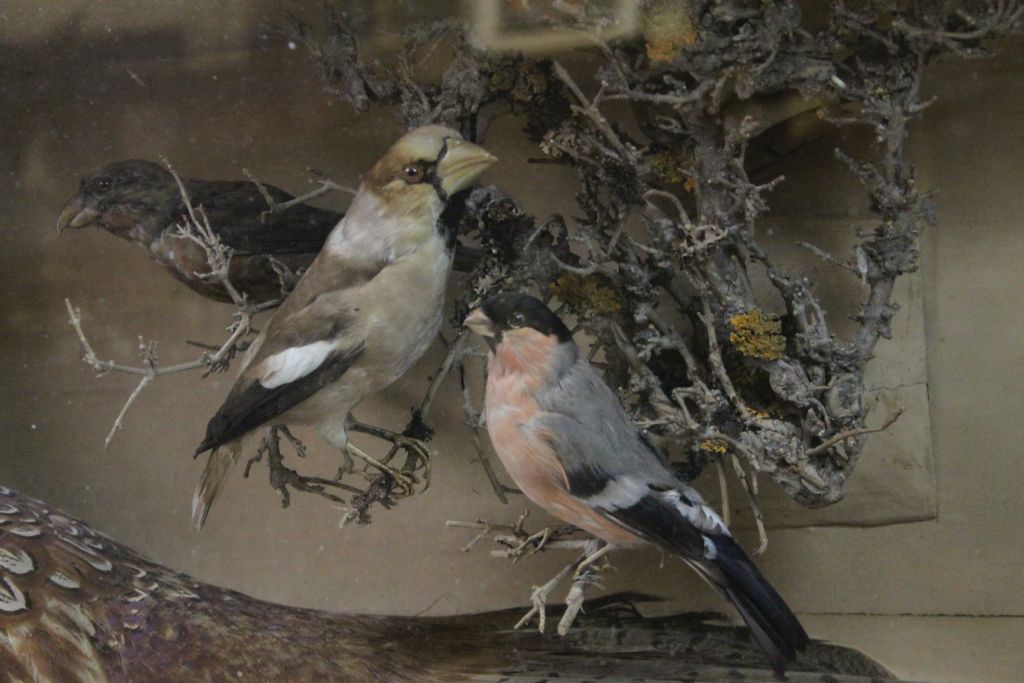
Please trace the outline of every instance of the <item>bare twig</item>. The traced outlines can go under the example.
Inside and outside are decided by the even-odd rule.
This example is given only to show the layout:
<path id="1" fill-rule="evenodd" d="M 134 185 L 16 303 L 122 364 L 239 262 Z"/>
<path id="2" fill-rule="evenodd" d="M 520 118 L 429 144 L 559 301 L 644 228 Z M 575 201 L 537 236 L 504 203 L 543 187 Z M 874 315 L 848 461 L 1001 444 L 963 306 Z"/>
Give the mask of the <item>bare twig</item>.
<path id="1" fill-rule="evenodd" d="M 835 435 L 816 446 L 806 450 L 806 455 L 811 456 L 819 454 L 848 439 L 872 433 L 884 431 L 898 420 L 906 410 L 901 406 L 885 420 L 881 426 L 870 428 L 864 427 L 847 430 Z"/>
<path id="2" fill-rule="evenodd" d="M 151 374 L 143 376 L 122 407 L 104 441 L 104 448 L 107 450 L 115 435 L 123 427 L 123 421 L 128 410 L 141 393 L 154 378 Z"/>
<path id="3" fill-rule="evenodd" d="M 726 526 L 730 526 L 731 509 L 729 500 L 728 487 L 726 479 L 725 471 L 720 458 L 715 459 L 715 465 L 719 483 L 721 503 L 720 506 L 722 514 L 722 518 Z"/>
<path id="4" fill-rule="evenodd" d="M 312 191 L 284 202 L 276 202 L 264 184 L 247 168 L 243 168 L 242 172 L 258 189 L 268 206 L 268 210 L 272 213 L 282 212 L 294 206 L 306 203 L 311 200 L 335 191 L 353 195 L 357 193 L 358 189 L 339 184 L 327 178 L 314 178 L 309 181 L 319 186 Z"/>

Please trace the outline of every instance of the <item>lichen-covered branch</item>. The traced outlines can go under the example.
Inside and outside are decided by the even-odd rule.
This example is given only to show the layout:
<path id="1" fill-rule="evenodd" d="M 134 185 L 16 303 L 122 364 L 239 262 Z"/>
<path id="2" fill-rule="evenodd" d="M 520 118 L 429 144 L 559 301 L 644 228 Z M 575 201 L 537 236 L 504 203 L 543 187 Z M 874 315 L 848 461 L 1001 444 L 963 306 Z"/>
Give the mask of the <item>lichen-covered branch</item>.
<path id="1" fill-rule="evenodd" d="M 570 223 L 557 215 L 538 220 L 493 186 L 471 193 L 459 234 L 478 243 L 485 254 L 457 295 L 454 323 L 484 296 L 504 289 L 534 288 L 572 317 L 641 427 L 687 453 L 676 469 L 691 478 L 712 462 L 728 458 L 748 495 L 756 495 L 756 473 L 765 474 L 805 506 L 824 506 L 840 500 L 868 432 L 863 372 L 879 339 L 890 337 L 895 280 L 918 267 L 918 239 L 923 225 L 934 220 L 929 195 L 918 189 L 905 147 L 909 127 L 929 103 L 919 98 L 923 70 L 939 56 L 980 54 L 989 39 L 1021 33 L 1024 10 L 1011 0 L 980 2 L 835 2 L 825 20 L 810 22 L 794 0 L 769 2 L 722 0 L 646 1 L 643 11 L 650 20 L 643 34 L 612 42 L 602 39 L 600 10 L 588 5 L 574 30 L 586 33 L 597 54 L 589 74 L 551 60 L 485 52 L 475 47 L 456 21 L 412 26 L 406 31 L 402 50 L 392 60 L 365 60 L 350 22 L 330 13 L 323 36 L 301 21 L 283 30 L 309 50 L 329 89 L 364 112 L 372 105 L 398 106 L 407 125 L 444 121 L 475 137 L 486 134 L 486 121 L 504 112 L 522 116 L 526 134 L 553 161 L 575 170 L 579 218 Z M 820 257 L 839 266 L 836 277 L 856 277 L 864 285 L 857 330 L 849 340 L 836 337 L 811 282 L 774 262 L 759 243 L 757 224 L 770 207 L 769 193 L 784 178 L 758 183 L 751 179 L 749 151 L 763 131 L 794 113 L 810 111 L 833 126 L 863 126 L 875 135 L 873 148 L 835 150 L 869 198 L 878 220 L 848 255 L 833 255 L 811 246 Z M 446 48 L 451 58 L 439 79 L 428 80 L 416 72 L 417 53 Z M 768 311 L 769 293 L 754 290 L 749 272 L 763 266 L 786 311 L 779 317 Z M 629 112 L 606 105 L 626 101 Z"/>

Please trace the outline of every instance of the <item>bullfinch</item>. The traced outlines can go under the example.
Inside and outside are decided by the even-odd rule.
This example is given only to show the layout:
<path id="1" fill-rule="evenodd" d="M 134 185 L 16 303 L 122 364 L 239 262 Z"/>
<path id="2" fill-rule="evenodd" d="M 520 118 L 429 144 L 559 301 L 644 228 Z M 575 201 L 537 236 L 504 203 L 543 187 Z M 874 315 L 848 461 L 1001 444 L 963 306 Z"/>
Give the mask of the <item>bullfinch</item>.
<path id="1" fill-rule="evenodd" d="M 778 675 L 808 642 L 807 634 L 791 610 L 732 537 L 724 522 L 696 491 L 678 479 L 655 448 L 636 427 L 609 386 L 581 352 L 565 324 L 540 300 L 522 293 L 505 293 L 489 299 L 465 318 L 465 325 L 484 338 L 489 347 L 485 410 L 487 428 L 496 453 L 516 484 L 530 500 L 563 520 L 617 547 L 651 543 L 682 560 L 736 606 Z"/>

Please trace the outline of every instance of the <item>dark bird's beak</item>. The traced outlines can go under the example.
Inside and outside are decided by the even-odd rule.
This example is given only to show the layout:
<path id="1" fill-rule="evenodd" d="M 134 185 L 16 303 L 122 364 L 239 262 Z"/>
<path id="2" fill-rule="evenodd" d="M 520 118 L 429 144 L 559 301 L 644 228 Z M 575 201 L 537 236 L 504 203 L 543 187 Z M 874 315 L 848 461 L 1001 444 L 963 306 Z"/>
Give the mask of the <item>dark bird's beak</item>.
<path id="1" fill-rule="evenodd" d="M 90 225 L 95 222 L 99 216 L 99 212 L 92 208 L 83 206 L 83 201 L 80 195 L 76 195 L 64 206 L 58 218 L 56 226 L 58 234 L 67 228 L 82 228 Z"/>
<path id="2" fill-rule="evenodd" d="M 485 338 L 491 338 L 495 336 L 495 331 L 493 323 L 489 317 L 484 312 L 482 308 L 475 308 L 464 320 L 463 325 L 475 333 Z"/>
<path id="3" fill-rule="evenodd" d="M 449 197 L 473 184 L 484 172 L 488 168 L 496 162 L 497 158 L 478 145 L 459 139 L 449 138 L 446 142 L 446 152 L 438 163 L 437 170 L 444 191 Z"/>

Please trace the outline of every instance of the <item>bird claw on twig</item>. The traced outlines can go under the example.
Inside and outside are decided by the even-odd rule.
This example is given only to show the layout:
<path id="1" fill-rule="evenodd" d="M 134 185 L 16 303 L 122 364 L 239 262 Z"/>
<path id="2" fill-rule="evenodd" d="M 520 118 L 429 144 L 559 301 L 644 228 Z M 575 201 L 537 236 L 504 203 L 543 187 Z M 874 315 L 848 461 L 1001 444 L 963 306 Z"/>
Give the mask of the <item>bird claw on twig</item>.
<path id="1" fill-rule="evenodd" d="M 421 473 L 422 481 L 421 493 L 430 487 L 432 454 L 424 440 L 400 433 L 351 420 L 348 429 L 370 435 L 393 444 L 387 454 L 379 460 L 371 456 L 349 442 L 346 447 L 352 454 L 393 478 L 402 490 L 400 496 L 405 497 L 416 493 L 416 485 L 421 483 L 417 473 Z M 405 462 L 399 469 L 389 464 L 399 450 L 403 450 L 407 456 Z"/>
<path id="2" fill-rule="evenodd" d="M 346 505 L 346 501 L 328 490 L 332 488 L 362 495 L 362 490 L 339 481 L 302 475 L 283 464 L 283 458 L 280 448 L 279 434 L 283 433 L 301 457 L 305 455 L 305 446 L 284 427 L 270 427 L 255 455 L 247 463 L 243 474 L 247 479 L 252 467 L 266 455 L 269 472 L 269 479 L 271 487 L 282 495 L 282 507 L 288 507 L 290 503 L 289 486 L 296 491 L 318 495 L 338 504 Z"/>
<path id="3" fill-rule="evenodd" d="M 394 482 L 401 490 L 400 495 L 404 497 L 412 494 L 418 481 L 414 475 L 394 468 L 371 455 L 350 442 L 346 444 L 346 452 L 357 457 L 381 472 L 392 478 Z"/>
<path id="4" fill-rule="evenodd" d="M 578 559 L 567 565 L 546 583 L 540 586 L 534 586 L 531 595 L 532 608 L 514 625 L 515 630 L 521 628 L 530 622 L 533 617 L 537 616 L 539 633 L 544 633 L 546 625 L 546 611 L 547 599 L 553 589 L 572 572 L 572 586 L 565 599 L 566 609 L 558 623 L 557 632 L 560 636 L 565 636 L 568 632 L 582 608 L 586 587 L 597 582 L 601 569 L 594 564 L 612 548 L 599 539 L 591 538 L 586 541 L 584 552 Z"/>
<path id="5" fill-rule="evenodd" d="M 517 630 L 528 624 L 534 616 L 537 616 L 539 633 L 544 633 L 546 622 L 546 610 L 547 598 L 550 593 L 571 570 L 574 564 L 569 564 L 542 586 L 534 586 L 531 595 L 532 608 L 513 626 Z"/>
<path id="6" fill-rule="evenodd" d="M 565 600 L 566 609 L 558 624 L 557 631 L 560 636 L 565 636 L 568 632 L 582 608 L 584 601 L 586 588 L 598 582 L 601 571 L 607 567 L 607 562 L 599 567 L 593 564 L 596 560 L 601 558 L 611 549 L 611 545 L 606 545 L 585 559 L 577 567 L 574 573 L 572 584 Z"/>
<path id="7" fill-rule="evenodd" d="M 480 532 L 468 543 L 462 547 L 463 552 L 469 552 L 481 539 L 494 532 L 494 540 L 505 548 L 492 551 L 492 555 L 509 559 L 515 562 L 545 549 L 583 548 L 583 553 L 575 560 L 561 569 L 552 579 L 542 585 L 533 587 L 530 600 L 533 607 L 514 625 L 515 630 L 521 628 L 537 616 L 539 632 L 543 633 L 546 625 L 546 607 L 548 596 L 561 581 L 571 575 L 571 585 L 565 601 L 566 609 L 559 622 L 556 632 L 564 636 L 568 631 L 582 607 L 586 587 L 597 582 L 601 569 L 595 563 L 607 554 L 611 546 L 596 538 L 580 539 L 565 538 L 577 530 L 572 526 L 548 527 L 531 535 L 523 528 L 530 512 L 525 509 L 514 524 L 508 525 L 494 525 L 482 520 L 474 522 L 446 521 L 446 527 L 476 529 Z"/>

